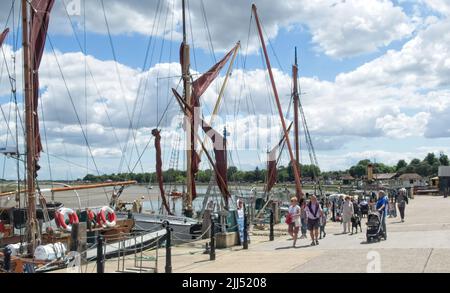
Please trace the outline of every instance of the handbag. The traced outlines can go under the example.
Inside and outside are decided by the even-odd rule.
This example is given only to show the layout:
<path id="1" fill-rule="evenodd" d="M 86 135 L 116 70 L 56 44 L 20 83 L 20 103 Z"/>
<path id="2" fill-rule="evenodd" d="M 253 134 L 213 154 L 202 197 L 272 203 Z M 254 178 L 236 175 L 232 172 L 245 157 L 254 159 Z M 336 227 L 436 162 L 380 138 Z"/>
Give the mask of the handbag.
<path id="1" fill-rule="evenodd" d="M 285 223 L 288 225 L 290 225 L 292 223 L 293 219 L 292 215 L 289 213 L 288 213 L 286 217 Z"/>

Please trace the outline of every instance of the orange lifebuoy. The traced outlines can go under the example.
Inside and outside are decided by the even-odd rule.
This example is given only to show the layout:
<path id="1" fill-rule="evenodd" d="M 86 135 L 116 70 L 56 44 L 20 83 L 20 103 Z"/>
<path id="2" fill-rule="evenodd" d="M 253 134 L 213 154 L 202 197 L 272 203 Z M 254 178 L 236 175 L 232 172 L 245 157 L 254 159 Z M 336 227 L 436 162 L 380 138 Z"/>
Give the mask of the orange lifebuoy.
<path id="1" fill-rule="evenodd" d="M 72 232 L 72 226 L 73 224 L 77 224 L 79 223 L 79 219 L 77 214 L 76 213 L 76 212 L 71 209 L 67 208 L 60 208 L 56 213 L 55 217 L 55 221 L 58 227 L 68 232 Z M 68 220 L 68 225 L 66 222 L 65 216 L 67 215 L 69 222 Z"/>

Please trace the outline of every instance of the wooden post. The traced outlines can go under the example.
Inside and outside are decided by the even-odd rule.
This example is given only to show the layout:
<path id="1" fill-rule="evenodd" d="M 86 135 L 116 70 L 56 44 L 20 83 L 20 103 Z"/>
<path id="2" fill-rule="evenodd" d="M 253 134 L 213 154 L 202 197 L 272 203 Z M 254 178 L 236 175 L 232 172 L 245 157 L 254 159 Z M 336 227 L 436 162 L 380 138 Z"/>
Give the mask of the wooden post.
<path id="1" fill-rule="evenodd" d="M 270 211 L 270 234 L 269 239 L 270 241 L 274 241 L 274 213 L 272 208 Z"/>
<path id="2" fill-rule="evenodd" d="M 86 260 L 87 240 L 87 223 L 86 223 L 83 222 L 78 224 L 78 246 L 77 251 L 82 254 L 81 257 L 83 263 L 85 259 Z"/>
<path id="3" fill-rule="evenodd" d="M 215 223 L 211 214 L 210 217 L 211 229 L 210 233 L 211 237 L 210 246 L 210 261 L 214 261 L 216 259 L 215 246 L 216 246 L 215 241 Z"/>
<path id="4" fill-rule="evenodd" d="M 244 232 L 243 239 L 243 249 L 246 250 L 248 249 L 248 217 L 247 213 L 245 213 L 244 218 L 244 227 L 243 234 Z"/>
<path id="5" fill-rule="evenodd" d="M 169 223 L 167 223 L 166 228 L 167 233 L 166 234 L 166 260 L 165 273 L 172 273 L 172 264 L 171 245 L 171 236 L 172 230 L 170 227 Z"/>
<path id="6" fill-rule="evenodd" d="M 72 252 L 78 251 L 79 243 L 79 224 L 77 223 L 73 224 L 72 223 L 71 238 L 70 247 L 70 251 L 74 251 Z"/>
<path id="7" fill-rule="evenodd" d="M 99 235 L 97 239 L 97 273 L 104 273 L 104 263 L 103 244 L 103 236 Z"/>
<path id="8" fill-rule="evenodd" d="M 207 208 L 204 212 L 202 224 L 202 231 L 203 239 L 207 239 L 211 237 L 210 236 L 211 232 L 207 230 L 208 226 L 209 222 L 210 224 L 211 215 L 212 211 L 208 209 Z"/>

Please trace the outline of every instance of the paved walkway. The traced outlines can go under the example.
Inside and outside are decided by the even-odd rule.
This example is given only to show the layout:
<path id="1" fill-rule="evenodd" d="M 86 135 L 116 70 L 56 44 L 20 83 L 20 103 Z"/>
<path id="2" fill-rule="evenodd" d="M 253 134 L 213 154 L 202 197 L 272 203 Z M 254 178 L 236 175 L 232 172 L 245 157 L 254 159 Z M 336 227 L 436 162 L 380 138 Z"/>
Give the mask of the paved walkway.
<path id="1" fill-rule="evenodd" d="M 201 262 L 175 268 L 176 272 L 270 272 L 278 273 L 285 272 L 364 272 L 370 271 L 393 272 L 450 272 L 450 200 L 446 200 L 440 197 L 418 197 L 407 206 L 406 223 L 401 223 L 399 218 L 388 219 L 388 240 L 372 244 L 367 244 L 365 234 L 365 223 L 363 219 L 363 232 L 353 236 L 340 234 L 342 226 L 332 222 L 328 228 L 328 236 L 316 247 L 309 247 L 310 240 L 300 240 L 296 248 L 292 248 L 287 236 L 278 237 L 275 242 L 262 242 L 250 245 L 250 251 L 239 250 L 224 252 L 218 256 L 216 262 Z M 258 236 L 257 241 L 263 241 Z"/>
<path id="2" fill-rule="evenodd" d="M 257 232 L 258 236 L 252 236 L 252 242 L 249 250 L 243 250 L 239 247 L 223 250 L 217 250 L 216 261 L 209 261 L 209 256 L 203 254 L 205 241 L 174 247 L 172 252 L 173 268 L 174 273 L 297 273 L 309 272 L 328 273 L 334 272 L 349 273 L 381 272 L 413 272 L 418 273 L 427 272 L 450 272 L 450 199 L 444 199 L 440 197 L 418 197 L 407 206 L 406 223 L 400 223 L 400 218 L 388 219 L 388 240 L 372 244 L 367 244 L 365 234 L 365 220 L 363 220 L 363 232 L 356 235 L 341 235 L 342 225 L 330 222 L 327 228 L 328 236 L 320 242 L 320 246 L 310 247 L 310 240 L 299 240 L 296 248 L 292 248 L 292 242 L 287 235 L 279 235 L 273 242 L 269 242 L 267 232 Z M 165 260 L 164 249 L 159 249 L 159 255 L 158 272 L 164 272 Z M 106 265 L 106 272 L 116 272 L 118 260 L 110 260 Z M 125 261 L 125 267 L 130 268 L 134 266 L 133 261 Z M 281 232 L 285 229 L 285 225 L 279 225 L 276 231 Z M 87 272 L 91 272 L 96 269 L 90 265 Z M 148 266 L 154 265 L 154 262 L 147 262 Z M 155 255 L 151 251 L 147 256 Z"/>

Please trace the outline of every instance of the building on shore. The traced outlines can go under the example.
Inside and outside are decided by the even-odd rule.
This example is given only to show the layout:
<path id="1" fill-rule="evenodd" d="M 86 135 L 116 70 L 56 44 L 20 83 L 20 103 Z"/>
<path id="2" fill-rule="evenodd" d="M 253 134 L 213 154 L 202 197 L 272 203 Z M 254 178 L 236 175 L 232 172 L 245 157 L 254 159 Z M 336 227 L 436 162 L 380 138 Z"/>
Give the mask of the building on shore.
<path id="1" fill-rule="evenodd" d="M 414 173 L 408 173 L 402 175 L 398 177 L 401 187 L 406 188 L 408 188 L 423 187 L 427 185 L 425 178 L 424 178 L 418 174 Z"/>
<path id="2" fill-rule="evenodd" d="M 353 176 L 349 175 L 344 175 L 346 176 L 341 177 L 342 184 L 345 185 L 351 185 L 355 182 L 355 178 Z"/>
<path id="3" fill-rule="evenodd" d="M 374 174 L 372 179 L 380 185 L 394 186 L 398 184 L 398 174 L 396 173 L 384 173 L 380 174 Z"/>

